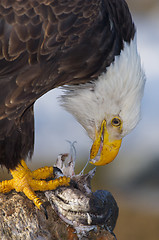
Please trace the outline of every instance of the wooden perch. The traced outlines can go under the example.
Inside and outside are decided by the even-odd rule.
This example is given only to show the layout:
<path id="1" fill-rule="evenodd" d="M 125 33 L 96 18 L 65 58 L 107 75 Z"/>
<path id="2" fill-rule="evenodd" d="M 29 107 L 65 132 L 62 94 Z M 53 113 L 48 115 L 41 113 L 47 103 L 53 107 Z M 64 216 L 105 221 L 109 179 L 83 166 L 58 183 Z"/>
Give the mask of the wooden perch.
<path id="1" fill-rule="evenodd" d="M 66 240 L 64 239 L 74 240 L 79 239 L 75 233 L 75 229 L 64 222 L 59 217 L 53 209 L 43 193 L 38 193 L 38 196 L 46 202 L 48 203 L 46 207 L 48 214 L 48 221 L 43 213 L 35 207 L 33 203 L 22 194 L 20 193 L 12 192 L 8 194 L 0 194 L 0 239 L 5 240 Z M 91 230 L 86 237 L 82 237 L 81 239 L 90 239 L 111 240 L 115 240 L 115 237 L 111 233 L 104 229 L 97 227 L 97 231 Z"/>
<path id="2" fill-rule="evenodd" d="M 99 190 L 95 192 L 92 192 L 91 187 L 91 181 L 95 173 L 95 169 L 91 170 L 85 175 L 83 170 L 80 174 L 76 175 L 74 171 L 75 163 L 75 149 L 73 143 L 70 150 L 71 154 L 60 154 L 57 159 L 56 163 L 54 166 L 54 179 L 64 175 L 71 178 L 70 187 L 62 186 L 52 191 L 41 192 L 37 192 L 37 196 L 44 201 L 48 217 L 47 220 L 45 213 L 37 208 L 32 201 L 31 201 L 22 193 L 17 193 L 14 191 L 7 194 L 0 194 L 0 239 L 5 240 L 76 240 L 78 239 L 83 240 L 87 239 L 96 240 L 115 240 L 116 238 L 113 234 L 113 230 L 115 226 L 118 215 L 118 207 L 116 202 L 111 193 L 105 190 Z"/>

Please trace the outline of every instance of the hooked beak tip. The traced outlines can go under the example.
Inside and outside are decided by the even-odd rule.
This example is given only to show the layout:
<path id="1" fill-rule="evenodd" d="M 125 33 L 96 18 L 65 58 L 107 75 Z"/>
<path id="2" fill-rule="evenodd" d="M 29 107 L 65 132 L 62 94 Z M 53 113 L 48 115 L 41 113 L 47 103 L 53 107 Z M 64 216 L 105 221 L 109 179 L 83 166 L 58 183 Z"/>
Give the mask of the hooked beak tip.
<path id="1" fill-rule="evenodd" d="M 122 139 L 112 140 L 114 141 L 109 141 L 109 136 L 106 125 L 106 121 L 104 119 L 103 122 L 102 121 L 100 132 L 96 132 L 96 138 L 92 146 L 90 154 L 90 163 L 94 164 L 95 165 L 105 165 L 109 163 L 114 160 L 118 153 L 121 145 Z"/>
<path id="2" fill-rule="evenodd" d="M 107 144 L 103 144 L 103 146 L 101 150 L 100 152 L 99 150 L 99 155 L 94 156 L 94 157 L 90 154 L 91 161 L 89 162 L 95 165 L 99 165 L 99 166 L 108 164 L 109 163 L 113 161 L 117 155 L 119 151 L 121 144 L 122 140 L 120 139 L 121 140 L 116 140 L 112 142 L 108 142 Z M 91 152 L 93 151 L 91 148 Z M 92 147 L 93 149 L 93 146 Z"/>

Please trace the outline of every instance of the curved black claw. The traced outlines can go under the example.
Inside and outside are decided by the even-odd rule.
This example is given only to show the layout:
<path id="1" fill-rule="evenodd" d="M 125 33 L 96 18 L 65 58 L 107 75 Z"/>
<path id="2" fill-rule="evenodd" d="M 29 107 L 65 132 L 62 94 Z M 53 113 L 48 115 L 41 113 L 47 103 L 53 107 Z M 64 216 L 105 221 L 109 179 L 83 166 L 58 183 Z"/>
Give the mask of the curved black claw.
<path id="1" fill-rule="evenodd" d="M 48 214 L 46 209 L 43 203 L 42 205 L 41 203 L 40 207 L 40 211 L 41 209 L 44 213 L 47 220 L 48 220 Z"/>
<path id="2" fill-rule="evenodd" d="M 60 169 L 57 167 L 53 167 L 53 174 L 54 178 L 63 177 L 64 176 L 61 170 L 62 169 Z"/>

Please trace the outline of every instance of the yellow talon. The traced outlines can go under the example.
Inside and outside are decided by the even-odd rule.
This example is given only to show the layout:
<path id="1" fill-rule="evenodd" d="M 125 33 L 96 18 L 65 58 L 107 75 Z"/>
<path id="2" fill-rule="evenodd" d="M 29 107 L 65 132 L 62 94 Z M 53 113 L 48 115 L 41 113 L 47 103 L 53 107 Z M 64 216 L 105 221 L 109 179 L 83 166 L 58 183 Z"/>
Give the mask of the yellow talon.
<path id="1" fill-rule="evenodd" d="M 49 177 L 53 177 L 53 167 L 46 167 L 48 166 L 37 169 L 33 171 L 32 172 L 32 177 L 36 179 L 45 179 Z"/>
<path id="2" fill-rule="evenodd" d="M 14 189 L 18 192 L 23 192 L 29 199 L 33 201 L 36 206 L 40 209 L 40 208 L 43 203 L 40 198 L 37 197 L 34 191 L 40 191 L 53 190 L 60 186 L 64 185 L 65 186 L 69 186 L 70 180 L 70 178 L 65 177 L 61 177 L 54 180 L 47 181 L 43 180 L 49 177 L 53 177 L 53 167 L 46 167 L 40 168 L 32 172 L 31 171 L 27 166 L 24 160 L 21 160 L 21 162 L 14 170 L 10 170 L 11 173 L 13 177 L 13 179 L 0 182 L 0 192 L 5 193 L 6 193 Z"/>

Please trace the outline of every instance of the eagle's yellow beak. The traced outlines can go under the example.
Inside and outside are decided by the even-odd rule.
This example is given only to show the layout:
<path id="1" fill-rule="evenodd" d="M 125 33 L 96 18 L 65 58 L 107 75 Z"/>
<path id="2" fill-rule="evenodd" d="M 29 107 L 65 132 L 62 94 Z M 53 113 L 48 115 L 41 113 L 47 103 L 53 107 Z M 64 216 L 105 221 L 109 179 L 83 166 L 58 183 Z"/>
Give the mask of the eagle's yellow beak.
<path id="1" fill-rule="evenodd" d="M 122 140 L 121 139 L 112 141 L 112 142 L 109 141 L 109 137 L 108 132 L 106 126 L 106 122 L 107 121 L 103 120 L 101 127 L 100 133 L 96 132 L 96 138 L 92 146 L 90 154 L 90 159 L 92 160 L 89 162 L 95 165 L 105 165 L 109 163 L 114 160 L 118 153 L 119 149 L 121 145 Z M 99 153 L 100 155 L 98 156 L 97 154 Z"/>

